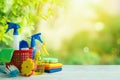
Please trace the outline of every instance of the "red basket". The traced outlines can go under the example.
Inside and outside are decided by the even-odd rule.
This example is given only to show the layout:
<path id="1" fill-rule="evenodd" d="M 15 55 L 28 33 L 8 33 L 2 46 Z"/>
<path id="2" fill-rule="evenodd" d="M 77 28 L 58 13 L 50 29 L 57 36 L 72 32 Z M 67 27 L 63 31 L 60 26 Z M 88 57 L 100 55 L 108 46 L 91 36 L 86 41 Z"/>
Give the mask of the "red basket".
<path id="1" fill-rule="evenodd" d="M 21 66 L 23 62 L 24 61 L 29 58 L 32 59 L 32 57 L 33 49 L 31 48 L 28 49 L 30 50 L 15 50 L 11 61 L 10 63 L 7 63 L 7 65 L 15 65 L 21 72 Z"/>

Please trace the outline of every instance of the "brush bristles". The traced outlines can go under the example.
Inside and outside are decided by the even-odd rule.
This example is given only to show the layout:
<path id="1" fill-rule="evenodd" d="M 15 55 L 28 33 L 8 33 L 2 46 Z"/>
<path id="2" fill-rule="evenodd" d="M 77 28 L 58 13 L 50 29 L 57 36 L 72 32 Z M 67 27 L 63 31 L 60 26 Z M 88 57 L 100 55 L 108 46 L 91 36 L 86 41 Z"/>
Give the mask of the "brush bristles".
<path id="1" fill-rule="evenodd" d="M 19 71 L 18 68 L 13 65 L 9 65 L 5 70 L 6 73 L 8 74 L 13 71 L 15 70 Z"/>

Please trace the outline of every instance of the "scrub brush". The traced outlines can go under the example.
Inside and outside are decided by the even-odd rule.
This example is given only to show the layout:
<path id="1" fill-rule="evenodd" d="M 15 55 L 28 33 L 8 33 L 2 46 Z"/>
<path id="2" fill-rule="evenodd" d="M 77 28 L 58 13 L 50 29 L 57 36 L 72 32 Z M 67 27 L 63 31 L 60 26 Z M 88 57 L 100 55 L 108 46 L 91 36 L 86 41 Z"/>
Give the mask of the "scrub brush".
<path id="1" fill-rule="evenodd" d="M 13 65 L 9 65 L 5 70 L 6 74 L 7 74 L 11 77 L 15 77 L 19 75 L 19 71 L 17 67 Z"/>
<path id="2" fill-rule="evenodd" d="M 0 63 L 0 73 L 5 73 L 3 74 L 7 73 L 5 71 L 6 67 L 5 63 L 1 62 Z"/>

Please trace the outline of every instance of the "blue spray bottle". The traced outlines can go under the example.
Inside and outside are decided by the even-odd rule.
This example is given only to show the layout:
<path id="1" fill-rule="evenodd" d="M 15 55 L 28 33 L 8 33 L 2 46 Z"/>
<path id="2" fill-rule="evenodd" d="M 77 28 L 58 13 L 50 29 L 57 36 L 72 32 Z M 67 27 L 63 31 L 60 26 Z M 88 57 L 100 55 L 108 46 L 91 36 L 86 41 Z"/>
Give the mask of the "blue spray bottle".
<path id="1" fill-rule="evenodd" d="M 15 29 L 14 30 L 13 34 L 14 36 L 13 48 L 16 48 L 14 49 L 19 50 L 19 37 L 18 30 L 20 27 L 20 25 L 15 23 L 9 22 L 7 22 L 8 26 L 8 30 L 7 28 L 6 33 L 11 29 Z"/>
<path id="2" fill-rule="evenodd" d="M 36 52 L 36 44 L 35 40 L 37 40 L 41 42 L 43 45 L 43 40 L 41 38 L 41 33 L 38 33 L 31 36 L 31 48 L 33 48 L 33 60 L 35 58 Z"/>

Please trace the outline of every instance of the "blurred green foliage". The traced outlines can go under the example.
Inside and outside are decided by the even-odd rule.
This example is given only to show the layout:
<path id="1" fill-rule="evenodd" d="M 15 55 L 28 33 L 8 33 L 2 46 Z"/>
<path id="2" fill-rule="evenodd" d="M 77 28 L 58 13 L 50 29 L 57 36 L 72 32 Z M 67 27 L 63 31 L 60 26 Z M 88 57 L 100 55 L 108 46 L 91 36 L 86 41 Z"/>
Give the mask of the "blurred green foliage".
<path id="1" fill-rule="evenodd" d="M 92 32 L 89 30 L 84 30 L 79 32 L 73 37 L 69 40 L 64 40 L 64 41 L 60 50 L 58 51 L 52 51 L 53 54 L 54 56 L 56 52 L 57 54 L 59 59 L 63 59 L 60 61 L 65 64 L 109 64 L 107 65 L 114 64 L 120 64 L 120 34 L 119 36 L 120 30 L 120 16 L 116 15 L 114 15 L 114 16 L 107 13 L 101 8 L 97 6 L 92 6 L 95 12 L 97 13 L 98 17 L 97 19 L 92 19 L 91 22 L 92 23 L 94 24 L 98 22 L 102 22 L 104 24 L 104 28 L 102 30 L 98 31 L 92 30 Z M 90 50 L 87 52 L 85 52 L 84 49 L 87 48 Z M 93 25 L 93 29 L 95 28 Z"/>
<path id="2" fill-rule="evenodd" d="M 19 31 L 21 34 L 23 30 L 26 29 L 29 33 L 23 35 L 31 35 L 32 33 L 36 33 L 36 31 L 38 28 L 40 20 L 47 20 L 48 18 L 57 14 L 56 10 L 59 5 L 59 7 L 62 6 L 63 8 L 63 3 L 65 3 L 65 1 L 64 0 L 60 1 L 62 0 L 0 0 L 0 42 L 1 40 L 4 45 L 9 45 L 7 44 L 11 45 L 12 40 L 13 41 L 11 36 L 13 32 L 5 34 L 5 32 L 7 28 L 6 22 L 9 21 L 14 22 L 20 24 L 21 27 Z"/>

